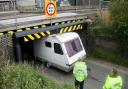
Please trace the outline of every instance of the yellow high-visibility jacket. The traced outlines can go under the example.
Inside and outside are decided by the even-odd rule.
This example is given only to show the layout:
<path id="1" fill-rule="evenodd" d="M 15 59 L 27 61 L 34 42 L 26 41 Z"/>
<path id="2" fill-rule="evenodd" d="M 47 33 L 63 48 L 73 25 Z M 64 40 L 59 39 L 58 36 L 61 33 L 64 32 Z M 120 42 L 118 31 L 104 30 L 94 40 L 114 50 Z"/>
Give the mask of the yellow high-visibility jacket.
<path id="1" fill-rule="evenodd" d="M 86 63 L 81 61 L 77 61 L 74 66 L 73 73 L 74 76 L 76 80 L 80 82 L 84 81 L 87 77 L 88 73 L 87 75 L 87 68 Z"/>
<path id="2" fill-rule="evenodd" d="M 122 89 L 122 78 L 120 76 L 114 77 L 110 77 L 108 74 L 108 76 L 105 83 L 103 87 L 103 89 Z"/>

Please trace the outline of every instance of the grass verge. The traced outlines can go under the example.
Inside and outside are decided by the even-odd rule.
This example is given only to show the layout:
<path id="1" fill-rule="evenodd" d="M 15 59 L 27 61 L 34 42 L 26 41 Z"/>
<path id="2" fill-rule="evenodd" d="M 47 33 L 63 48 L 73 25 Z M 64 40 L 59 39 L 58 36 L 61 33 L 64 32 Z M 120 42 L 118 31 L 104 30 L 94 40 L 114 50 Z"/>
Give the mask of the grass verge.
<path id="1" fill-rule="evenodd" d="M 111 62 L 115 64 L 117 64 L 123 66 L 128 67 L 128 58 L 123 57 L 121 54 L 113 50 L 106 48 L 96 47 L 98 48 L 96 48 L 93 50 L 89 52 L 88 51 L 88 56 L 91 57 L 99 58 L 99 59 Z"/>
<path id="2" fill-rule="evenodd" d="M 50 79 L 49 77 L 44 74 L 41 73 L 33 68 L 27 64 L 10 64 L 4 61 L 1 61 L 0 64 L 0 89 L 74 89 L 72 85 L 68 84 L 59 84 L 55 82 L 56 81 Z"/>

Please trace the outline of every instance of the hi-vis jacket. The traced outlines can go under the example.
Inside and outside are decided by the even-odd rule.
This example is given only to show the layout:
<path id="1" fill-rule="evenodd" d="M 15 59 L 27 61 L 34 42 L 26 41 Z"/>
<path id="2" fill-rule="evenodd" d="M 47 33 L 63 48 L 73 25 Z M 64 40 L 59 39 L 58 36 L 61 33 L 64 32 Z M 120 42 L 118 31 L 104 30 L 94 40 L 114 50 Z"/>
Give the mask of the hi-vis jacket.
<path id="1" fill-rule="evenodd" d="M 103 87 L 103 89 L 122 89 L 122 78 L 120 76 L 114 77 L 110 77 L 108 74 L 108 76 L 105 83 Z"/>
<path id="2" fill-rule="evenodd" d="M 88 73 L 87 75 L 87 67 L 85 62 L 79 61 L 75 63 L 73 71 L 73 74 L 76 80 L 80 82 L 84 81 L 87 77 Z"/>

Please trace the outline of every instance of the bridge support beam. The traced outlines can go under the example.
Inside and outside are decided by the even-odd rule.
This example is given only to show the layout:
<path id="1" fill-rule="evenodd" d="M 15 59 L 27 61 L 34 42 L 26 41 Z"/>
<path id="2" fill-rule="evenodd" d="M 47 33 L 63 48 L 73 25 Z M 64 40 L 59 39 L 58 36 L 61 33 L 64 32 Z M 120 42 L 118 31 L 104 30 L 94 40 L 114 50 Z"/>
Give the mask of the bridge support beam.
<path id="1" fill-rule="evenodd" d="M 14 38 L 14 42 L 15 52 L 16 57 L 15 55 L 16 59 L 14 60 L 19 63 L 19 62 L 23 62 L 22 57 L 21 47 L 19 41 L 20 40 L 15 37 Z"/>

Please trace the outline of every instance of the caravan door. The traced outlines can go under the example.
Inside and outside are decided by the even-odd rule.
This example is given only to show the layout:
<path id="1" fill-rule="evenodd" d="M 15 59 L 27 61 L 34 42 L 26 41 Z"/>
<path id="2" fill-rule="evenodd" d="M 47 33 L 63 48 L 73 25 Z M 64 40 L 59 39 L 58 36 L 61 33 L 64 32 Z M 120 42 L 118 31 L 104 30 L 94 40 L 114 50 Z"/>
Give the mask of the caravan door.
<path id="1" fill-rule="evenodd" d="M 54 54 L 53 55 L 55 56 L 53 56 L 55 60 L 54 64 L 56 65 L 53 65 L 60 69 L 65 70 L 65 67 L 68 62 L 67 56 L 65 54 L 64 47 L 63 49 L 63 44 L 61 43 L 53 43 L 54 50 Z"/>

